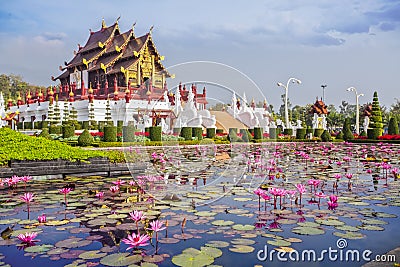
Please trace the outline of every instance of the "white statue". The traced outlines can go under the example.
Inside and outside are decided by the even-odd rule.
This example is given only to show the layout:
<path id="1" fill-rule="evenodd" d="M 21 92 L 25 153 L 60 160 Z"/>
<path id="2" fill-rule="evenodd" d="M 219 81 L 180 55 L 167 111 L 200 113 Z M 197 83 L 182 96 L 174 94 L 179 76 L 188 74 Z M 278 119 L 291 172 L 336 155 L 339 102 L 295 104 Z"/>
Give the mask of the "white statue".
<path id="1" fill-rule="evenodd" d="M 369 126 L 369 122 L 370 120 L 368 116 L 365 116 L 364 119 L 363 128 L 365 133 L 367 133 L 368 128 Z"/>
<path id="2" fill-rule="evenodd" d="M 1 118 L 4 118 L 6 115 L 5 111 L 4 100 L 3 94 L 1 91 L 0 94 L 0 128 L 6 126 L 6 121 L 2 120 Z"/>

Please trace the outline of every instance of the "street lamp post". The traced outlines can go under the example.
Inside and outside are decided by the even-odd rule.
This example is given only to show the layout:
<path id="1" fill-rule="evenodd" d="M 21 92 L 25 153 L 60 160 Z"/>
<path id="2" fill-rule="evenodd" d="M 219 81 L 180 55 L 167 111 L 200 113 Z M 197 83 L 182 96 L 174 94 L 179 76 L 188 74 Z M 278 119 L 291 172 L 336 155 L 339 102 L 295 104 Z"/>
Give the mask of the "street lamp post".
<path id="1" fill-rule="evenodd" d="M 324 91 L 325 93 L 325 88 L 327 87 L 326 83 L 325 85 L 321 85 L 323 92 L 322 99 L 325 104 L 325 96 Z"/>
<path id="2" fill-rule="evenodd" d="M 351 91 L 355 93 L 356 99 L 356 134 L 359 134 L 359 98 L 360 96 L 364 96 L 364 94 L 362 93 L 358 94 L 356 88 L 354 87 L 350 87 L 346 90 L 349 91 Z"/>
<path id="3" fill-rule="evenodd" d="M 289 122 L 288 107 L 288 89 L 290 82 L 297 83 L 297 84 L 301 84 L 301 82 L 299 79 L 295 78 L 289 78 L 287 82 L 286 87 L 283 83 L 279 82 L 276 84 L 280 87 L 283 87 L 285 90 L 285 120 L 286 128 L 289 128 L 290 126 Z"/>

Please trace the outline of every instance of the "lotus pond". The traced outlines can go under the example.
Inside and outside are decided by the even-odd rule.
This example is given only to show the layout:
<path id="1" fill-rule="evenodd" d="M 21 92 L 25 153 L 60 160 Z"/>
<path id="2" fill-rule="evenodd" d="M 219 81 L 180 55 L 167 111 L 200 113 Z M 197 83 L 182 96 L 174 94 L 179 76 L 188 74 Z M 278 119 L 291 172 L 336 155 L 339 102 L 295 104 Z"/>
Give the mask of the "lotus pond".
<path id="1" fill-rule="evenodd" d="M 150 266 L 269 266 L 337 266 L 337 261 L 331 261 L 326 257 L 320 260 L 294 262 L 287 255 L 295 251 L 315 249 L 318 258 L 322 249 L 333 249 L 371 250 L 370 258 L 400 246 L 400 235 L 398 217 L 400 213 L 399 146 L 386 144 L 368 145 L 357 144 L 271 143 L 250 146 L 238 143 L 226 146 L 202 145 L 204 146 L 149 148 L 143 147 L 126 149 L 127 164 L 133 168 L 139 164 L 147 164 L 145 173 L 110 178 L 101 176 L 69 177 L 62 179 L 44 179 L 27 177 L 12 177 L 0 181 L 0 228 L 2 235 L 0 242 L 0 266 Z M 273 262 L 260 260 L 256 255 L 265 248 L 270 251 L 284 251 L 288 262 L 280 262 L 275 255 Z M 366 262 L 362 258 L 358 261 L 339 262 L 344 266 L 359 266 Z M 141 162 L 129 162 L 130 152 L 142 155 Z M 338 240 L 347 244 L 339 246 Z"/>

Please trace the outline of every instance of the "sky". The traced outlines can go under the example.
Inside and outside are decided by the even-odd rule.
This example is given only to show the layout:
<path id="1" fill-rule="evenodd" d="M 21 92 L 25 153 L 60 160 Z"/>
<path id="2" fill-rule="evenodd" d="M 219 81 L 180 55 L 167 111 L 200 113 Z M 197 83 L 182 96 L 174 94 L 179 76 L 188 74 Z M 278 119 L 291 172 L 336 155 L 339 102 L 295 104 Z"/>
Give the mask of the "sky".
<path id="1" fill-rule="evenodd" d="M 0 2 L 0 73 L 21 75 L 27 82 L 37 85 L 58 85 L 49 78 L 60 74 L 58 67 L 71 59 L 79 44 L 84 45 L 89 36 L 89 29 L 100 30 L 102 17 L 109 26 L 119 17 L 119 25 L 122 31 L 128 31 L 136 21 L 135 32 L 137 36 L 146 34 L 153 25 L 152 37 L 160 54 L 165 56 L 163 63 L 176 78 L 167 82 L 171 88 L 181 81 L 205 81 L 208 92 L 222 90 L 210 84 L 219 84 L 241 95 L 245 92 L 248 100 L 263 101 L 264 98 L 277 109 L 282 103 L 281 99 L 284 89 L 277 86 L 277 82 L 285 83 L 292 77 L 300 79 L 302 84 L 289 84 L 288 95 L 293 106 L 309 104 L 322 97 L 322 85 L 326 85 L 324 102 L 338 106 L 342 100 L 355 104 L 355 94 L 345 90 L 352 86 L 365 95 L 360 98 L 360 104 L 372 101 L 373 92 L 377 90 L 380 103 L 388 107 L 399 97 L 398 79 L 400 71 L 400 1 L 388 0 L 318 0 L 296 0 L 236 1 L 218 0 L 186 1 L 174 0 L 124 1 L 88 0 L 84 1 L 15 0 Z"/>

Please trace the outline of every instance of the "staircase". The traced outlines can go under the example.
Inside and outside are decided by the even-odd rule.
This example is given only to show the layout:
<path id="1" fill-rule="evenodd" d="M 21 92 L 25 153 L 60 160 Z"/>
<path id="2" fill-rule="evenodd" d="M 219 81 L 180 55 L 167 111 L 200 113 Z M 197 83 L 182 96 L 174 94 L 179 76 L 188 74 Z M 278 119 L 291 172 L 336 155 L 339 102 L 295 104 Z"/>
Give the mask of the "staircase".
<path id="1" fill-rule="evenodd" d="M 223 132 L 228 132 L 230 128 L 245 129 L 249 128 L 248 127 L 228 113 L 229 112 L 223 111 L 210 111 L 211 115 L 215 115 L 216 121 L 216 125 L 217 129 L 222 129 L 225 131 Z"/>

